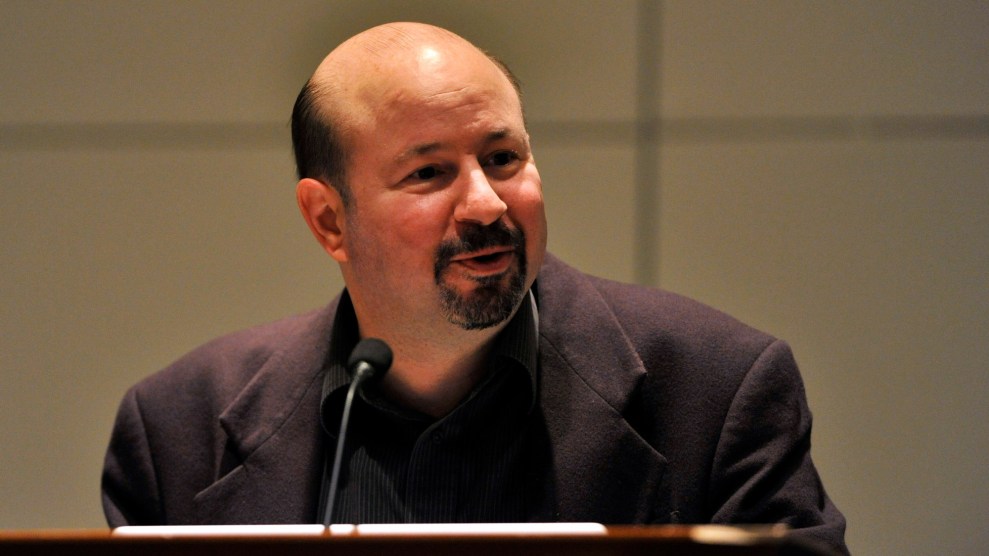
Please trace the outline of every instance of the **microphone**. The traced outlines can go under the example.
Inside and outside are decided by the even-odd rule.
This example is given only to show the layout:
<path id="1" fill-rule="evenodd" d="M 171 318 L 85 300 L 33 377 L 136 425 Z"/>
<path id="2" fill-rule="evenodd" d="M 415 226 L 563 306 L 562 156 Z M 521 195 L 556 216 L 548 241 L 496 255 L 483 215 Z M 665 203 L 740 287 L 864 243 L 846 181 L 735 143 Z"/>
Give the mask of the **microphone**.
<path id="1" fill-rule="evenodd" d="M 338 488 L 339 474 L 343 459 L 346 436 L 354 395 L 360 386 L 365 382 L 379 378 L 385 374 L 391 366 L 393 357 L 392 351 L 384 341 L 374 338 L 367 338 L 360 341 L 353 350 L 347 362 L 348 369 L 352 376 L 351 383 L 347 393 L 340 426 L 330 482 L 327 489 L 323 491 L 323 499 L 327 501 L 321 516 L 323 525 L 328 527 L 332 522 L 334 506 Z M 324 466 L 324 488 L 326 488 L 325 471 Z"/>
<path id="2" fill-rule="evenodd" d="M 376 338 L 367 338 L 357 343 L 348 360 L 347 366 L 353 376 L 352 384 L 359 383 L 377 378 L 384 375 L 391 366 L 393 357 L 392 351 L 384 341 Z"/>

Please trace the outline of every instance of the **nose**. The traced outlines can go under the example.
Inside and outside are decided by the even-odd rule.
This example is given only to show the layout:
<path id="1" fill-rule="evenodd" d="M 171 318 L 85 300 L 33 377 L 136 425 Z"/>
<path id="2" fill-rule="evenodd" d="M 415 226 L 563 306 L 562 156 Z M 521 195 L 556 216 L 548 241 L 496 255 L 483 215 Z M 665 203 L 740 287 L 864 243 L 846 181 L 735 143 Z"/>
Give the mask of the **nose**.
<path id="1" fill-rule="evenodd" d="M 486 226 L 498 220 L 507 210 L 507 205 L 501 198 L 492 186 L 482 167 L 476 167 L 469 170 L 466 177 L 465 190 L 454 211 L 454 217 L 457 222 L 472 223 Z"/>

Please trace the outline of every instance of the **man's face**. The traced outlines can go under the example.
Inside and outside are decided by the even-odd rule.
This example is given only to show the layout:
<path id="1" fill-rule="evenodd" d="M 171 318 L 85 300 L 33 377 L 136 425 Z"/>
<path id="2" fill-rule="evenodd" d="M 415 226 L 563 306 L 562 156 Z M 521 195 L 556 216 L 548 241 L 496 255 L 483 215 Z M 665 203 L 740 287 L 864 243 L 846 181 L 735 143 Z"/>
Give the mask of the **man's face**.
<path id="1" fill-rule="evenodd" d="M 348 259 L 343 271 L 358 310 L 366 306 L 375 317 L 407 322 L 411 326 L 427 326 L 439 319 L 469 331 L 499 325 L 510 317 L 536 276 L 545 254 L 546 230 L 540 179 L 532 156 L 516 93 L 502 73 L 482 56 L 452 62 L 427 58 L 419 64 L 419 80 L 406 75 L 393 75 L 385 87 L 363 89 L 360 100 L 365 110 L 356 110 L 361 125 L 350 126 L 346 141 L 349 154 L 347 176 L 354 202 L 346 214 L 344 241 Z"/>

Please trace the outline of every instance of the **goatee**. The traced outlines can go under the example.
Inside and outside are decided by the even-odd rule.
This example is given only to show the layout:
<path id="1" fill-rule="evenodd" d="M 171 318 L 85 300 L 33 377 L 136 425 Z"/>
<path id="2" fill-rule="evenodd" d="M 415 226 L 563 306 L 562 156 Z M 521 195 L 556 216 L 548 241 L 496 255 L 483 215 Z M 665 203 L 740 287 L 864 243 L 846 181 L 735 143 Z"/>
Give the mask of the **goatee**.
<path id="1" fill-rule="evenodd" d="M 512 315 L 524 296 L 527 268 L 524 231 L 510 228 L 500 220 L 488 226 L 471 225 L 456 239 L 444 241 L 437 249 L 434 271 L 435 282 L 440 289 L 441 300 L 448 321 L 466 330 L 480 330 L 501 324 Z M 511 247 L 516 263 L 500 274 L 476 277 L 469 277 L 477 286 L 469 293 L 462 293 L 446 281 L 445 275 L 454 257 L 493 247 Z"/>

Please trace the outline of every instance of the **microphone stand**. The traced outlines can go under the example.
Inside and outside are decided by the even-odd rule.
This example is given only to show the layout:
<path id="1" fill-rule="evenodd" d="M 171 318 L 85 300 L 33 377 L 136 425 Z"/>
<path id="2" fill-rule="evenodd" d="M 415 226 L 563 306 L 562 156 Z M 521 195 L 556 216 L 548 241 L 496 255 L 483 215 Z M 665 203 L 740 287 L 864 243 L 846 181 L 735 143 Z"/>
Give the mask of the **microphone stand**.
<path id="1" fill-rule="evenodd" d="M 364 382 L 382 375 L 391 367 L 392 353 L 389 347 L 382 341 L 371 337 L 359 342 L 352 352 L 347 365 L 353 370 L 353 377 L 347 393 L 338 435 L 336 448 L 329 482 L 326 481 L 326 468 L 324 463 L 323 477 L 320 500 L 320 520 L 326 528 L 331 525 L 338 491 L 339 477 L 346 444 L 346 437 L 353 401 L 357 391 Z"/>

